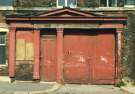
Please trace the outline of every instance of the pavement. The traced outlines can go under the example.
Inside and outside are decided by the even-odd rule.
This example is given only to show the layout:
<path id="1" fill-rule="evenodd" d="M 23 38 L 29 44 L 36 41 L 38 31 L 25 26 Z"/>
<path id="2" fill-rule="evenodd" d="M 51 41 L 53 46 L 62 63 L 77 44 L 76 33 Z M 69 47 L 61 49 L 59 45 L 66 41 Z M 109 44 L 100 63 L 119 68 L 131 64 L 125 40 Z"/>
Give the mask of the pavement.
<path id="1" fill-rule="evenodd" d="M 6 82 L 0 82 L 0 94 L 45 94 L 50 92 L 54 92 L 55 90 L 59 89 L 61 85 L 56 83 L 47 83 L 49 82 L 44 83 L 32 82 L 16 82 L 12 83 Z"/>
<path id="2" fill-rule="evenodd" d="M 130 94 L 135 94 L 135 86 L 125 86 L 121 87 L 121 90 Z"/>
<path id="3" fill-rule="evenodd" d="M 51 94 L 131 94 L 129 93 L 128 93 L 124 91 L 123 92 L 120 88 L 116 87 L 112 86 L 114 85 L 82 85 L 74 84 L 76 85 L 72 84 L 67 84 L 61 87 L 61 88 L 54 92 L 48 93 Z"/>
<path id="4" fill-rule="evenodd" d="M 103 94 L 131 94 L 122 90 L 120 89 L 122 88 L 115 87 L 112 85 L 87 85 L 73 84 L 69 84 L 61 85 L 57 83 L 46 83 L 48 82 L 43 83 L 27 82 L 16 82 L 12 83 L 6 82 L 0 82 L 0 94 L 100 94 L 98 93 Z"/>

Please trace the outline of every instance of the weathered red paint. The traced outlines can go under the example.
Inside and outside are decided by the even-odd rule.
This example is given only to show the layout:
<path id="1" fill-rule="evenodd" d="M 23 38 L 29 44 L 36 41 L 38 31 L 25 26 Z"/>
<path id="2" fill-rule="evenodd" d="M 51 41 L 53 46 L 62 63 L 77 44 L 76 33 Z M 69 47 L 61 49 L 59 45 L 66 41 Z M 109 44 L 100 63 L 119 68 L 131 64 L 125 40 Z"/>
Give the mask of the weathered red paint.
<path id="1" fill-rule="evenodd" d="M 61 8 L 63 9 L 59 9 L 53 10 L 40 14 L 36 17 L 29 18 L 27 17 L 23 18 L 25 17 L 7 17 L 7 20 L 10 21 L 19 21 L 17 20 L 22 21 L 33 21 L 31 20 L 36 21 L 46 21 L 44 22 L 49 21 L 56 21 L 54 22 L 59 21 L 70 21 L 68 20 L 73 21 L 123 21 L 127 19 L 127 17 L 121 16 L 116 17 L 114 16 L 101 16 L 103 15 L 96 16 L 95 14 L 83 11 L 77 9 L 65 8 Z"/>
<path id="2" fill-rule="evenodd" d="M 10 27 L 9 31 L 10 29 L 9 36 L 9 45 L 8 50 L 9 48 L 9 54 L 8 52 L 9 56 L 8 54 L 9 58 L 8 62 L 10 63 L 8 63 L 9 65 L 8 64 L 9 68 L 9 77 L 15 77 L 15 71 L 16 59 L 15 61 L 16 53 L 15 55 L 16 51 L 16 44 L 15 46 L 16 42 L 16 28 L 14 27 Z"/>
<path id="3" fill-rule="evenodd" d="M 51 10 L 45 13 L 43 13 L 39 14 L 39 17 L 49 17 L 56 16 L 56 14 L 59 15 L 63 14 L 63 17 L 71 17 L 69 15 L 65 15 L 65 11 L 66 12 L 70 13 L 69 12 L 73 15 L 76 14 L 75 16 L 80 16 L 93 17 L 94 14 L 92 13 L 84 12 L 86 11 L 81 11 L 77 9 L 64 8 L 60 8 L 62 9 Z"/>
<path id="4" fill-rule="evenodd" d="M 113 31 L 115 30 L 106 30 L 102 29 L 104 30 L 98 30 L 95 42 L 96 42 L 96 48 L 94 52 L 95 52 L 96 56 L 95 62 L 94 62 L 93 67 L 92 74 L 93 72 L 92 77 L 92 83 L 97 84 L 114 84 L 115 74 L 115 38 L 114 33 Z"/>
<path id="5" fill-rule="evenodd" d="M 83 16 L 86 18 L 75 16 L 77 17 L 63 17 L 59 18 L 61 17 L 57 17 L 53 16 L 55 17 L 43 17 L 45 18 L 41 17 L 34 17 L 30 19 L 28 18 L 7 18 L 7 20 L 12 21 L 19 21 L 17 20 L 22 21 L 32 21 L 30 20 L 37 21 L 70 21 L 68 20 L 73 21 L 115 21 L 113 22 L 118 21 L 123 21 L 127 19 L 127 17 L 117 17 L 119 18 L 115 17 L 101 17 L 103 16 L 97 17 L 89 17 L 85 16 L 87 17 Z"/>
<path id="6" fill-rule="evenodd" d="M 118 77 L 118 78 L 115 83 L 119 80 L 120 82 L 121 78 L 121 35 L 122 34 L 118 33 L 118 49 L 115 54 L 114 48 L 115 50 L 115 41 L 114 32 L 119 32 L 118 28 L 119 29 L 122 29 L 125 23 L 124 23 L 127 19 L 127 17 L 116 17 L 100 16 L 102 15 L 97 16 L 92 13 L 89 13 L 78 10 L 67 8 L 68 9 L 64 8 L 62 9 L 58 9 L 47 12 L 37 16 L 38 17 L 30 17 L 32 18 L 24 17 L 7 17 L 7 21 L 9 22 L 11 26 L 15 26 L 18 28 L 29 28 L 33 29 L 33 24 L 30 24 L 30 21 L 38 22 L 34 24 L 35 25 L 41 25 L 37 28 L 46 28 L 44 27 L 40 27 L 40 26 L 48 24 L 52 24 L 51 23 L 56 25 L 58 22 L 58 28 L 62 28 L 64 26 L 61 24 L 75 24 L 86 23 L 90 25 L 96 24 L 94 28 L 90 30 L 96 29 L 94 30 L 96 31 L 91 31 L 96 33 L 96 35 L 88 36 L 88 32 L 90 33 L 92 32 L 87 31 L 87 34 L 80 34 L 74 33 L 73 36 L 71 34 L 67 35 L 63 35 L 66 33 L 64 32 L 63 34 L 63 29 L 57 29 L 57 34 L 56 45 L 57 43 L 56 52 L 56 61 L 57 65 L 56 66 L 57 70 L 56 77 L 57 80 L 60 84 L 64 79 L 65 81 L 66 82 L 79 83 L 108 84 L 114 84 L 115 76 L 117 73 Z M 38 79 L 40 78 L 39 71 L 39 65 L 40 60 L 39 59 L 40 53 L 40 40 L 39 42 L 40 37 L 40 33 L 35 30 L 34 35 L 34 62 L 33 75 L 34 79 Z M 44 71 L 43 75 L 46 76 L 46 73 L 49 80 L 50 79 L 54 72 L 51 75 L 51 63 L 50 65 L 46 63 L 47 60 L 45 58 L 49 57 L 50 53 L 51 54 L 55 52 L 48 52 L 48 57 L 47 55 L 45 55 L 44 59 L 45 60 L 44 64 L 47 64 L 47 67 L 45 71 L 41 68 L 42 71 Z M 48 48 L 49 49 L 52 44 L 53 47 L 53 42 L 43 42 L 43 48 L 41 51 L 44 49 L 45 53 L 47 52 L 47 49 Z M 89 57 L 88 58 L 85 63 L 80 63 L 80 62 L 78 58 L 79 57 L 70 56 L 74 54 L 72 53 L 76 53 L 82 57 L 80 60 L 85 61 L 84 57 L 85 58 Z M 116 68 L 118 69 L 116 72 L 115 67 L 115 57 L 116 53 L 118 55 L 117 59 L 118 59 Z M 82 28 L 81 30 L 80 28 L 81 32 L 83 32 Z M 12 70 L 10 66 L 10 70 L 14 71 Z M 117 30 L 118 31 L 113 31 L 113 30 Z M 13 62 L 13 59 L 10 60 Z M 98 34 L 97 32 L 98 29 Z M 90 44 L 88 45 L 85 44 Z"/>
<path id="7" fill-rule="evenodd" d="M 79 34 L 76 30 L 72 29 L 74 30 L 69 30 L 69 35 L 67 32 L 64 36 L 64 81 L 68 83 L 84 83 L 103 84 L 114 84 L 115 72 L 115 39 L 113 30 L 100 30 L 100 28 L 97 32 L 97 30 L 91 30 L 91 32 L 88 32 L 88 30 L 80 30 Z"/>
<path id="8" fill-rule="evenodd" d="M 23 39 L 27 42 L 33 43 L 33 32 L 31 31 L 17 31 L 16 34 L 16 39 Z"/>
<path id="9" fill-rule="evenodd" d="M 103 29 L 102 28 L 106 29 L 104 28 L 111 28 L 115 29 L 118 28 L 124 28 L 123 24 L 117 24 L 107 23 L 109 24 L 105 23 L 107 24 L 101 24 L 100 23 L 99 28 Z"/>
<path id="10" fill-rule="evenodd" d="M 41 70 L 40 68 L 41 81 L 56 81 L 57 66 L 56 65 L 56 38 L 55 36 L 57 35 L 51 35 L 54 37 L 52 38 L 53 37 L 49 38 L 51 37 L 46 38 L 42 37 L 44 38 L 41 37 L 41 50 L 42 48 L 41 55 L 41 67 L 40 65 Z"/>
<path id="11" fill-rule="evenodd" d="M 117 50 L 118 48 L 117 53 L 117 66 L 118 70 L 117 68 L 118 76 L 116 80 L 116 84 L 117 83 L 121 82 L 122 78 L 122 63 L 121 65 L 122 61 L 122 58 L 121 60 L 122 56 L 122 31 L 124 30 L 121 30 L 117 29 L 117 37 L 118 41 L 117 44 L 118 42 L 117 47 L 118 47 Z"/>
<path id="12" fill-rule="evenodd" d="M 88 30 L 84 30 L 74 29 L 70 30 L 72 29 L 68 29 L 65 31 L 64 40 L 64 79 L 65 83 L 90 83 L 91 79 L 92 76 L 91 75 L 92 65 L 94 62 L 95 57 L 94 59 L 95 40 L 95 35 L 97 34 L 93 33 L 92 32 L 94 31 L 88 32 Z"/>
<path id="13" fill-rule="evenodd" d="M 55 30 L 57 30 L 57 51 L 56 49 L 57 53 L 57 82 L 62 83 L 63 81 L 63 61 L 64 63 L 63 58 L 63 30 L 65 29 L 59 28 Z"/>
<path id="14" fill-rule="evenodd" d="M 38 30 L 34 30 L 34 59 L 33 72 L 33 79 L 37 80 L 40 79 L 40 72 L 39 74 L 40 68 L 39 70 L 40 66 L 40 31 Z"/>

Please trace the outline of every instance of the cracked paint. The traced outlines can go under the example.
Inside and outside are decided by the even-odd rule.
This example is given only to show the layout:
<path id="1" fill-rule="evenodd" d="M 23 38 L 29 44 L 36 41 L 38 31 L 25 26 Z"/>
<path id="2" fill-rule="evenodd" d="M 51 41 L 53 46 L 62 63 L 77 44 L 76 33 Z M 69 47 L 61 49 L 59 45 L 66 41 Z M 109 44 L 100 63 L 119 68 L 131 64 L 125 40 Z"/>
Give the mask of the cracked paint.
<path id="1" fill-rule="evenodd" d="M 85 58 L 82 56 L 77 56 L 79 62 L 84 63 L 86 62 Z"/>
<path id="2" fill-rule="evenodd" d="M 85 58 L 80 56 L 78 60 L 79 61 L 82 63 L 85 63 L 87 61 L 84 59 Z"/>
<path id="3" fill-rule="evenodd" d="M 100 60 L 104 63 L 108 63 L 108 61 L 104 56 L 100 56 Z"/>

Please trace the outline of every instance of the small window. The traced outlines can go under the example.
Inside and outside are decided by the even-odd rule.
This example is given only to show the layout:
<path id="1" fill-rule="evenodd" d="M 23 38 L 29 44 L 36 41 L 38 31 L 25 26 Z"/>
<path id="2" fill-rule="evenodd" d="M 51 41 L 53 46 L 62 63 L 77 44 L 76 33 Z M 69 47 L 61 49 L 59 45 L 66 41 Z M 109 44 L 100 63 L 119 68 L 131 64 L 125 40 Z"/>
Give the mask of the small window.
<path id="1" fill-rule="evenodd" d="M 126 5 L 134 5 L 135 7 L 135 0 L 126 0 Z"/>
<path id="2" fill-rule="evenodd" d="M 77 0 L 57 0 L 57 7 L 67 7 L 76 8 L 77 4 Z"/>
<path id="3" fill-rule="evenodd" d="M 65 0 L 58 0 L 58 6 L 65 6 Z"/>
<path id="4" fill-rule="evenodd" d="M 6 62 L 6 33 L 0 33 L 0 64 L 5 64 Z"/>
<path id="5" fill-rule="evenodd" d="M 12 0 L 0 0 L 0 6 L 12 6 Z"/>
<path id="6" fill-rule="evenodd" d="M 68 0 L 67 5 L 67 6 L 72 7 L 76 7 L 76 0 Z"/>
<path id="7" fill-rule="evenodd" d="M 100 0 L 100 7 L 123 7 L 124 5 L 124 0 Z"/>

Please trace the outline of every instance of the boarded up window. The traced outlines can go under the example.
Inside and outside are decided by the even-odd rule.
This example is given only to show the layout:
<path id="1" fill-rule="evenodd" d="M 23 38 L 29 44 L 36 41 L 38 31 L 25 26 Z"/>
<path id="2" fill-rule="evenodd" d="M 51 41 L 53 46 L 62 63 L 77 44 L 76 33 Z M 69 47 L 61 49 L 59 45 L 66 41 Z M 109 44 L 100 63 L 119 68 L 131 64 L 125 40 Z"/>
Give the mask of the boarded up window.
<path id="1" fill-rule="evenodd" d="M 21 32 L 17 32 L 16 48 L 16 60 L 33 60 L 33 50 L 34 52 L 33 43 L 33 33 L 32 32 L 20 31 Z"/>

